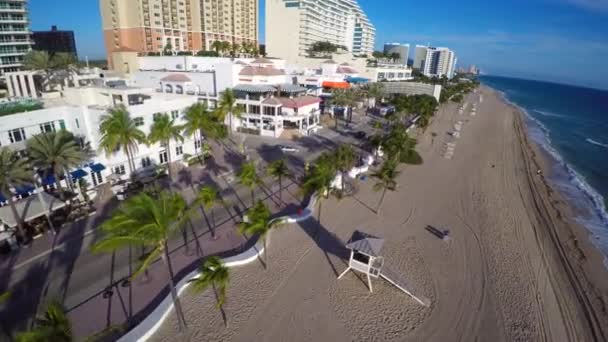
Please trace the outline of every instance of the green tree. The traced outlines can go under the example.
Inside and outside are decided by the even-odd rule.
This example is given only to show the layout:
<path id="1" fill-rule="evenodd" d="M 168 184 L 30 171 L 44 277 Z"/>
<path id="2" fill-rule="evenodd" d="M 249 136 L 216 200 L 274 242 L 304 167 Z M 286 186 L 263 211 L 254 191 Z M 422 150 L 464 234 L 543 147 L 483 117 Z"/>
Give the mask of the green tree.
<path id="1" fill-rule="evenodd" d="M 281 219 L 271 219 L 271 213 L 267 206 L 261 201 L 257 201 L 255 205 L 247 211 L 247 221 L 239 224 L 238 231 L 244 235 L 246 234 L 251 236 L 256 235 L 262 240 L 264 249 L 264 267 L 267 268 L 267 237 L 271 230 L 278 227 L 284 223 Z"/>
<path id="2" fill-rule="evenodd" d="M 240 106 L 238 106 L 236 96 L 234 92 L 231 88 L 227 88 L 222 94 L 220 98 L 219 104 L 219 108 L 229 117 L 229 129 L 230 135 L 234 128 L 233 123 L 233 117 L 241 118 L 242 111 Z"/>
<path id="3" fill-rule="evenodd" d="M 218 256 L 211 256 L 204 261 L 199 268 L 200 274 L 197 278 L 192 279 L 188 282 L 192 284 L 195 291 L 201 293 L 210 287 L 213 289 L 217 304 L 216 305 L 220 311 L 225 324 L 227 327 L 227 318 L 223 306 L 226 300 L 226 293 L 230 280 L 230 273 L 228 268 Z"/>
<path id="4" fill-rule="evenodd" d="M 371 99 L 374 99 L 374 108 L 376 105 L 377 99 L 383 97 L 385 93 L 384 91 L 384 87 L 382 83 L 374 82 L 375 83 L 370 83 L 365 86 L 364 88 L 364 92 L 368 100 L 368 107 L 372 107 L 371 104 Z"/>
<path id="5" fill-rule="evenodd" d="M 210 211 L 211 218 L 211 222 L 210 227 L 212 237 L 215 237 L 215 219 L 213 207 L 217 204 L 223 203 L 219 196 L 218 191 L 214 187 L 206 185 L 200 188 L 196 196 L 194 203 L 199 206 L 200 206 L 204 216 L 206 215 L 205 210 Z"/>
<path id="6" fill-rule="evenodd" d="M 240 184 L 245 186 L 249 188 L 251 192 L 252 202 L 252 206 L 255 202 L 255 188 L 261 183 L 261 179 L 257 173 L 255 165 L 252 161 L 247 163 L 243 164 L 240 171 L 237 175 L 238 180 Z"/>
<path id="7" fill-rule="evenodd" d="M 385 137 L 382 146 L 383 151 L 387 154 L 388 158 L 396 162 L 399 162 L 407 164 L 422 164 L 422 159 L 415 149 L 416 144 L 416 140 L 409 137 L 403 125 L 398 124 L 392 127 L 391 131 Z"/>
<path id="8" fill-rule="evenodd" d="M 23 67 L 27 70 L 38 71 L 42 73 L 42 87 L 46 90 L 49 86 L 61 84 L 69 72 L 73 70 L 77 62 L 73 54 L 65 53 L 56 53 L 52 55 L 45 51 L 32 50 L 24 56 Z"/>
<path id="9" fill-rule="evenodd" d="M 202 102 L 197 102 L 191 106 L 185 111 L 184 116 L 185 123 L 183 126 L 185 136 L 186 135 L 192 136 L 196 139 L 197 132 L 201 143 L 201 150 L 202 158 L 200 158 L 201 164 L 203 167 L 205 164 L 205 153 L 210 153 L 211 151 L 208 144 L 203 143 L 203 139 L 206 137 L 205 131 L 212 131 L 207 135 L 214 136 L 213 131 L 217 130 L 213 125 L 211 121 L 212 119 L 206 103 Z"/>
<path id="10" fill-rule="evenodd" d="M 56 132 L 51 132 L 35 135 L 27 141 L 27 150 L 32 166 L 48 175 L 54 176 L 62 197 L 63 198 L 64 189 L 61 183 L 61 177 L 65 178 L 66 183 L 70 184 L 69 177 L 69 170 L 77 167 L 87 161 L 92 156 L 84 150 L 76 140 L 73 134 L 65 130 L 61 130 Z"/>
<path id="11" fill-rule="evenodd" d="M 306 194 L 311 195 L 317 193 L 318 217 L 318 222 L 321 223 L 321 216 L 322 198 L 327 198 L 331 190 L 332 183 L 336 176 L 337 170 L 335 161 L 333 156 L 327 153 L 324 153 L 317 158 L 304 179 L 302 186 L 302 191 Z"/>
<path id="12" fill-rule="evenodd" d="M 175 120 L 170 118 L 167 114 L 161 114 L 156 117 L 151 127 L 148 137 L 148 141 L 151 143 L 159 143 L 164 146 L 167 154 L 167 158 L 168 170 L 170 178 L 173 179 L 173 174 L 171 162 L 172 162 L 171 144 L 171 140 L 178 142 L 183 142 L 184 140 L 183 136 L 181 135 L 182 127 L 175 124 Z"/>
<path id="13" fill-rule="evenodd" d="M 394 191 L 397 189 L 397 185 L 396 178 L 400 172 L 397 169 L 397 164 L 394 160 L 390 160 L 390 159 L 383 163 L 382 167 L 376 172 L 371 175 L 372 177 L 377 179 L 377 181 L 372 188 L 376 191 L 382 190 L 382 194 L 376 211 L 377 215 L 379 213 L 387 190 Z"/>
<path id="14" fill-rule="evenodd" d="M 58 342 L 70 342 L 74 340 L 71 325 L 64 308 L 60 303 L 53 301 L 48 305 L 44 314 L 36 318 L 34 328 L 27 332 L 18 333 L 15 337 L 15 341 L 20 342 L 45 342 L 49 341 Z"/>
<path id="15" fill-rule="evenodd" d="M 341 174 L 341 182 L 342 190 L 344 193 L 345 187 L 345 179 L 348 173 L 355 165 L 357 161 L 357 155 L 351 145 L 341 144 L 337 149 L 334 154 L 334 159 L 335 165 L 337 169 Z"/>
<path id="16" fill-rule="evenodd" d="M 284 204 L 282 198 L 282 193 L 283 189 L 282 184 L 283 178 L 289 177 L 291 174 L 287 165 L 285 159 L 280 159 L 273 162 L 268 165 L 267 170 L 268 175 L 269 175 L 277 180 L 279 184 L 279 203 L 281 207 Z"/>
<path id="17" fill-rule="evenodd" d="M 179 330 L 182 331 L 186 326 L 185 320 L 180 301 L 176 291 L 173 270 L 168 249 L 168 240 L 178 232 L 189 217 L 185 201 L 180 194 L 164 191 L 160 191 L 155 197 L 144 192 L 129 199 L 113 213 L 111 218 L 105 221 L 102 225 L 103 236 L 101 240 L 93 246 L 93 252 L 114 252 L 125 247 L 146 247 L 151 249 L 132 276 L 134 278 L 146 271 L 155 260 L 160 257 L 167 267 L 169 276 L 168 282 L 175 307 L 178 320 Z"/>
<path id="18" fill-rule="evenodd" d="M 344 108 L 344 113 L 346 117 L 350 108 L 355 102 L 355 93 L 350 89 L 335 89 L 332 91 L 332 95 L 329 102 L 336 107 L 340 107 Z M 334 113 L 335 123 L 335 128 L 338 129 L 338 116 Z"/>
<path id="19" fill-rule="evenodd" d="M 212 50 L 213 49 L 219 54 L 221 53 L 222 49 L 223 46 L 221 41 L 217 40 L 213 42 L 211 45 Z"/>
<path id="20" fill-rule="evenodd" d="M 237 43 L 235 43 L 231 45 L 231 50 L 232 56 L 236 57 L 239 53 L 241 49 L 241 46 Z"/>
<path id="21" fill-rule="evenodd" d="M 25 158 L 20 158 L 18 154 L 7 147 L 0 147 L 0 192 L 4 198 L 8 201 L 10 207 L 14 218 L 17 224 L 17 236 L 21 238 L 22 241 L 26 241 L 26 235 L 24 229 L 24 224 L 22 218 L 17 211 L 13 197 L 12 189 L 26 185 L 32 184 L 32 171 L 30 166 Z"/>
<path id="22" fill-rule="evenodd" d="M 146 142 L 146 136 L 138 127 L 135 121 L 131 118 L 130 114 L 122 104 L 109 110 L 108 114 L 102 116 L 100 126 L 101 139 L 100 140 L 100 148 L 108 155 L 118 150 L 122 149 L 128 159 L 129 175 L 131 176 L 135 170 L 134 155 L 138 150 L 138 144 Z"/>

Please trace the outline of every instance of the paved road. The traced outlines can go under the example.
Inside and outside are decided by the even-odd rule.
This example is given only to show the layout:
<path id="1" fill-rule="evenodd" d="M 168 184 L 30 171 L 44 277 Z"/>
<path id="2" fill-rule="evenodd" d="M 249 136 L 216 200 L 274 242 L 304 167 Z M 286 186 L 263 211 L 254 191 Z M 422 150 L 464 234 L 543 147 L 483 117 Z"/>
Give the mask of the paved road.
<path id="1" fill-rule="evenodd" d="M 81 336 L 88 335 L 114 324 L 120 324 L 129 318 L 140 319 L 155 306 L 166 284 L 166 268 L 159 262 L 152 266 L 148 275 L 132 284 L 123 282 L 130 274 L 142 251 L 126 249 L 118 251 L 114 254 L 92 254 L 89 247 L 100 238 L 100 232 L 97 228 L 116 206 L 115 201 L 98 208 L 97 215 L 78 223 L 56 235 L 44 236 L 34 242 L 31 248 L 22 250 L 0 260 L 0 291 L 10 289 L 13 295 L 9 301 L 0 307 L 0 325 L 4 331 L 24 330 L 39 305 L 51 298 L 59 299 L 69 309 L 75 332 Z M 208 165 L 208 172 L 196 168 L 185 169 L 177 173 L 175 185 L 189 202 L 194 196 L 194 189 L 199 183 L 212 184 L 222 189 L 222 195 L 228 205 L 215 209 L 213 217 L 216 223 L 218 239 L 210 239 L 208 220 L 212 220 L 209 212 L 206 219 L 200 212 L 192 218 L 192 225 L 186 228 L 186 233 L 175 237 L 169 242 L 173 267 L 178 275 L 190 270 L 201 256 L 237 250 L 245 245 L 246 239 L 236 233 L 235 228 L 242 214 L 251 203 L 250 190 L 235 183 L 233 170 L 243 161 L 229 151 L 218 149 L 214 151 L 215 160 L 222 160 L 221 165 Z M 333 149 L 340 142 L 356 143 L 355 139 L 345 133 L 324 129 L 318 135 L 300 138 L 294 141 L 283 141 L 261 137 L 247 136 L 245 140 L 249 156 L 257 161 L 260 169 L 268 162 L 285 157 L 295 175 L 303 171 L 305 161 L 310 161 L 324 150 Z M 256 191 L 256 197 L 265 199 L 272 206 L 278 186 L 267 178 L 264 183 L 270 185 Z M 298 145 L 300 152 L 283 154 L 275 144 Z M 283 185 L 293 194 L 297 194 L 296 185 L 290 181 Z M 356 130 L 364 128 L 365 120 L 350 127 Z M 292 196 L 294 203 L 298 200 Z"/>

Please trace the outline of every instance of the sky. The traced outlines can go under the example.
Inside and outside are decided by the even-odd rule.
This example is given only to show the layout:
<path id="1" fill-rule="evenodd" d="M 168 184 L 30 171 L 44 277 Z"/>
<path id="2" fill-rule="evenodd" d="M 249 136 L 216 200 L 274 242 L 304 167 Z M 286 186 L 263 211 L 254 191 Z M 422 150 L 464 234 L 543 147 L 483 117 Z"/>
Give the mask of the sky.
<path id="1" fill-rule="evenodd" d="M 376 28 L 376 47 L 380 50 L 384 42 L 397 42 L 414 44 L 428 44 L 448 47 L 456 52 L 459 66 L 477 65 L 484 73 L 552 81 L 608 89 L 608 0 L 512 0 L 498 1 L 476 0 L 442 1 L 380 0 L 357 0 Z M 45 30 L 56 24 L 62 29 L 75 30 L 79 57 L 87 56 L 91 59 L 104 58 L 104 45 L 102 37 L 98 0 L 30 0 L 31 26 L 33 30 Z M 260 0 L 260 39 L 264 41 L 264 0 Z"/>

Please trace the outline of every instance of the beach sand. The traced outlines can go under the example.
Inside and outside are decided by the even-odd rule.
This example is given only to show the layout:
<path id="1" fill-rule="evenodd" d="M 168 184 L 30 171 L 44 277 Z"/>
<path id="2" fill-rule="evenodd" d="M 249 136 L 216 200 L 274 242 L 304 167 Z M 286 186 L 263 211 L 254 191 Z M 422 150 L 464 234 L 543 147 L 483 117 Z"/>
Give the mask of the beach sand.
<path id="1" fill-rule="evenodd" d="M 177 332 L 177 324 L 174 314 L 167 320 L 152 340 L 157 341 L 189 340 L 194 341 L 558 341 L 601 341 L 607 338 L 608 317 L 604 303 L 608 302 L 608 278 L 600 255 L 590 244 L 587 232 L 569 219 L 573 214 L 560 196 L 550 189 L 537 169 L 548 170 L 547 161 L 538 147 L 527 142 L 519 111 L 503 102 L 495 92 L 484 87 L 467 97 L 468 107 L 461 116 L 455 103 L 443 106 L 426 132 L 419 137 L 419 150 L 424 159 L 423 166 L 401 166 L 398 191 L 387 193 L 378 216 L 368 208 L 377 208 L 381 193 L 372 191 L 373 179 L 361 182 L 355 198 L 323 201 L 320 223 L 316 220 L 287 226 L 271 234 L 268 255 L 269 265 L 266 271 L 259 262 L 233 269 L 226 307 L 228 326 L 224 326 L 210 290 L 201 295 L 188 290 L 181 298 L 190 330 L 181 336 Z M 425 308 L 382 279 L 373 279 L 374 292 L 370 293 L 363 279 L 351 272 L 338 281 L 336 276 L 346 268 L 348 253 L 342 245 L 356 229 L 385 238 L 384 263 L 407 280 L 414 293 L 428 297 L 432 304 Z M 427 225 L 449 230 L 450 241 L 442 241 L 425 230 Z M 447 134 L 457 121 L 463 121 L 460 138 L 455 140 Z M 456 141 L 452 158 L 444 159 L 445 143 Z M 477 102 L 477 116 L 468 115 L 472 102 Z M 478 101 L 480 91 L 484 102 Z"/>

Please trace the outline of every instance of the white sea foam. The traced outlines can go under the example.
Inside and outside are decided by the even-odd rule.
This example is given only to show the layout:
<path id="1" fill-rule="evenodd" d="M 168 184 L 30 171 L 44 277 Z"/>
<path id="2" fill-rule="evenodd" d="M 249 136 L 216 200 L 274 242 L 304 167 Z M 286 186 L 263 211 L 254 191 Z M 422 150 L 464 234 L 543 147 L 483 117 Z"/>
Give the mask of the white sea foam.
<path id="1" fill-rule="evenodd" d="M 602 143 L 594 140 L 590 138 L 586 138 L 585 140 L 589 143 L 595 145 L 603 147 L 608 148 L 608 144 L 606 143 Z"/>
<path id="2" fill-rule="evenodd" d="M 547 117 L 551 117 L 566 118 L 567 116 L 555 113 L 545 111 L 536 109 L 533 110 L 533 111 L 539 114 Z"/>
<path id="3" fill-rule="evenodd" d="M 568 178 L 564 179 L 556 180 L 559 183 L 564 181 L 562 188 L 566 190 L 570 196 L 576 199 L 582 198 L 590 202 L 593 206 L 593 214 L 589 217 L 577 217 L 577 221 L 587 228 L 591 233 L 591 242 L 604 254 L 604 264 L 608 269 L 608 213 L 603 196 L 599 193 L 587 182 L 585 178 L 574 169 L 571 165 L 566 162 L 556 149 L 552 146 L 550 136 L 550 130 L 537 119 L 530 115 L 527 110 L 510 101 L 507 97 L 505 93 L 501 92 L 504 101 L 514 106 L 523 112 L 533 125 L 528 125 L 528 132 L 531 138 L 550 154 L 553 159 L 565 170 Z M 586 139 L 589 143 L 603 146 L 608 148 L 607 144 L 600 143 L 591 139 Z"/>

